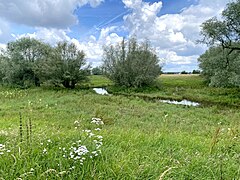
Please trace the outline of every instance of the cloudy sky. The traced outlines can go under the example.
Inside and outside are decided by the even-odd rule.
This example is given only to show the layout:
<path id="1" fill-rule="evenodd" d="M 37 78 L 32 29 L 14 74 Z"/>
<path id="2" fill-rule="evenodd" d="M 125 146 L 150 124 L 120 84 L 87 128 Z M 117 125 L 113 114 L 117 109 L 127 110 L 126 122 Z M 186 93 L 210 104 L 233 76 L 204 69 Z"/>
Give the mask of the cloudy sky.
<path id="1" fill-rule="evenodd" d="M 0 47 L 4 47 L 7 42 L 26 36 L 37 38 L 53 45 L 57 42 L 65 40 L 75 43 L 79 49 L 84 50 L 87 56 L 87 60 L 94 66 L 101 65 L 102 45 L 114 44 L 122 40 L 123 37 L 127 38 L 134 36 L 141 40 L 148 39 L 157 52 L 160 59 L 164 66 L 164 71 L 191 71 L 197 68 L 197 57 L 206 50 L 206 46 L 196 44 L 196 40 L 200 38 L 199 33 L 201 23 L 214 16 L 219 16 L 221 12 L 230 0 L 146 0 L 23 0 L 0 0 Z"/>

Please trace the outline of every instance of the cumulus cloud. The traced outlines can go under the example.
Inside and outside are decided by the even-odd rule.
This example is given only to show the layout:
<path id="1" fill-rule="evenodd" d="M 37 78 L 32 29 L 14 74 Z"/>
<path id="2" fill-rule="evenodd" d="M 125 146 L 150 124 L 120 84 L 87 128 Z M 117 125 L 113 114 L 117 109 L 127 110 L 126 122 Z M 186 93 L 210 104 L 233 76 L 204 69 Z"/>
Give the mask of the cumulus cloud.
<path id="1" fill-rule="evenodd" d="M 213 16 L 218 16 L 227 4 L 228 0 L 217 0 L 213 1 L 205 0 L 199 0 L 197 5 L 193 5 L 184 9 L 180 13 L 174 14 L 167 14 L 159 16 L 159 13 L 164 5 L 161 1 L 151 3 L 140 0 L 122 0 L 129 13 L 123 17 L 123 25 L 122 29 L 126 30 L 130 36 L 135 36 L 141 40 L 147 39 L 150 40 L 160 58 L 165 60 L 165 70 L 170 71 L 192 70 L 197 68 L 197 59 L 200 54 L 204 52 L 205 47 L 195 43 L 198 38 L 199 40 L 200 24 Z M 68 26 L 78 22 L 74 15 L 74 11 L 78 6 L 82 6 L 88 3 L 94 7 L 100 4 L 104 0 L 70 0 L 66 1 L 62 0 L 27 0 L 25 1 L 11 0 L 6 1 L 0 0 L 0 16 L 10 21 L 37 27 L 34 33 L 28 34 L 16 35 L 16 38 L 27 36 L 40 39 L 53 45 L 60 41 L 70 41 L 77 45 L 77 47 L 85 52 L 88 60 L 95 66 L 100 65 L 104 45 L 115 44 L 123 40 L 117 33 L 120 27 L 116 26 L 111 26 L 100 29 L 99 36 L 89 36 L 89 38 L 81 42 L 74 38 L 68 36 L 69 31 Z M 0 42 L 9 29 L 9 25 L 0 19 Z"/>
<path id="2" fill-rule="evenodd" d="M 22 24 L 35 27 L 46 27 L 65 28 L 78 22 L 77 18 L 74 14 L 74 10 L 78 7 L 85 5 L 89 3 L 93 7 L 99 6 L 98 5 L 105 0 L 26 0 L 22 1 L 18 0 L 0 0 L 0 16 L 5 18 L 7 20 L 18 24 Z"/>
<path id="3" fill-rule="evenodd" d="M 158 49 L 158 53 L 160 58 L 164 58 L 166 60 L 166 64 L 174 64 L 177 66 L 182 65 L 193 64 L 197 65 L 197 59 L 200 54 L 204 52 L 205 48 L 203 45 L 196 44 L 196 40 L 200 38 L 199 34 L 200 30 L 200 25 L 205 21 L 210 18 L 214 16 L 218 16 L 224 8 L 228 2 L 228 0 L 217 0 L 213 1 L 205 0 L 200 0 L 197 5 L 191 5 L 190 7 L 183 9 L 180 13 L 176 14 L 166 14 L 158 17 L 158 15 L 163 5 L 161 1 L 153 3 L 144 2 L 141 0 L 122 0 L 125 5 L 125 7 L 130 9 L 133 11 L 125 16 L 124 17 L 125 25 L 130 35 L 134 35 L 139 39 L 147 39 L 151 41 L 154 47 Z"/>
<path id="4" fill-rule="evenodd" d="M 50 44 L 53 45 L 60 41 L 69 41 L 72 39 L 66 34 L 71 30 L 67 30 L 52 28 L 36 28 L 36 31 L 33 33 L 29 33 L 17 35 L 14 37 L 17 39 L 24 37 L 26 37 L 35 38 Z"/>
<path id="5" fill-rule="evenodd" d="M 48 43 L 53 46 L 55 46 L 57 42 L 64 41 L 70 42 L 75 44 L 79 50 L 83 50 L 89 63 L 93 66 L 98 66 L 103 62 L 101 62 L 103 50 L 103 47 L 109 45 L 118 43 L 122 41 L 122 37 L 120 37 L 117 33 L 113 32 L 115 31 L 117 27 L 116 26 L 112 26 L 110 27 L 102 28 L 99 36 L 98 39 L 94 36 L 92 35 L 86 40 L 81 42 L 74 38 L 70 38 L 67 33 L 71 31 L 70 30 L 66 30 L 51 28 L 38 28 L 37 27 L 36 32 L 17 35 L 15 35 L 15 38 L 18 39 L 24 37 L 28 37 L 38 39 L 44 42 Z"/>

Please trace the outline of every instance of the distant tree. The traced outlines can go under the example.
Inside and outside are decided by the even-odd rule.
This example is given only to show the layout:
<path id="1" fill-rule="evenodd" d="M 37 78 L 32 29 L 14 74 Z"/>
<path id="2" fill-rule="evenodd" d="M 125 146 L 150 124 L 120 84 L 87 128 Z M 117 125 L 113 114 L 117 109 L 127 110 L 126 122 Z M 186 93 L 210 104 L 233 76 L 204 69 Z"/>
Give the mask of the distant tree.
<path id="1" fill-rule="evenodd" d="M 199 42 L 204 43 L 212 47 L 199 58 L 200 66 L 204 75 L 211 85 L 216 86 L 238 86 L 238 82 L 240 81 L 240 77 L 238 72 L 240 72 L 239 60 L 240 44 L 240 0 L 236 0 L 228 3 L 226 8 L 222 13 L 222 17 L 220 21 L 215 17 L 208 20 L 202 24 L 201 34 L 203 38 Z"/>
<path id="2" fill-rule="evenodd" d="M 96 67 L 92 69 L 92 74 L 95 75 L 102 75 L 103 74 L 103 70 L 102 67 Z"/>
<path id="3" fill-rule="evenodd" d="M 200 70 L 194 70 L 193 69 L 192 74 L 200 74 Z"/>
<path id="4" fill-rule="evenodd" d="M 159 64 L 159 60 L 157 56 L 151 48 L 149 42 L 145 42 L 141 44 L 141 45 L 137 43 L 136 39 L 132 38 L 127 43 L 123 40 L 121 44 L 114 46 L 105 47 L 104 49 L 103 62 L 103 66 L 105 73 L 112 81 L 121 86 L 132 87 L 139 87 L 150 84 L 160 75 L 161 69 Z"/>
<path id="5" fill-rule="evenodd" d="M 184 70 L 184 71 L 181 72 L 181 74 L 190 74 Z"/>
<path id="6" fill-rule="evenodd" d="M 80 82 L 85 81 L 87 80 L 87 76 L 89 72 L 90 67 L 86 65 L 85 55 L 83 51 L 78 50 L 76 46 L 73 43 L 69 44 L 66 42 L 60 42 L 53 50 L 50 56 L 42 65 L 42 69 L 41 73 L 45 78 L 45 80 L 57 86 L 61 84 L 65 87 L 68 88 L 75 88 L 75 85 Z"/>
<path id="7" fill-rule="evenodd" d="M 32 85 L 39 86 L 40 84 L 40 78 L 37 74 L 37 63 L 47 58 L 49 51 L 49 45 L 45 44 L 42 42 L 38 40 L 31 38 L 22 38 L 12 42 L 8 43 L 7 45 L 7 49 L 2 58 L 4 63 L 4 70 L 5 68 L 4 76 L 3 78 L 5 82 L 12 85 L 16 85 L 22 87 L 27 87 Z"/>

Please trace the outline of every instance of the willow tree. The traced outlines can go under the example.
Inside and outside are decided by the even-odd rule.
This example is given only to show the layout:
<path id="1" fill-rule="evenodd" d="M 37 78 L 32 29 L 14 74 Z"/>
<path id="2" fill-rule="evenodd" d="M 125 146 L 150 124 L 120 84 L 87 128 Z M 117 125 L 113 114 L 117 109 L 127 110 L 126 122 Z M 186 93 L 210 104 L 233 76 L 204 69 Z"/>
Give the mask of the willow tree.
<path id="1" fill-rule="evenodd" d="M 45 81 L 47 81 L 55 85 L 62 85 L 67 88 L 75 88 L 76 84 L 87 80 L 87 76 L 89 71 L 89 66 L 86 66 L 86 62 L 85 55 L 83 51 L 77 49 L 76 45 L 72 43 L 63 42 L 59 42 L 55 48 L 53 48 L 52 52 L 48 59 L 42 64 L 42 71 L 41 73 L 44 78 L 45 76 Z"/>
<path id="2" fill-rule="evenodd" d="M 38 74 L 37 75 L 38 68 L 37 64 L 41 61 L 42 61 L 48 57 L 49 53 L 50 46 L 38 40 L 31 38 L 29 38 L 25 37 L 12 42 L 8 42 L 6 50 L 2 55 L 2 62 L 4 62 L 4 70 L 5 68 L 4 76 L 3 78 L 5 82 L 12 85 L 16 85 L 22 87 L 27 87 L 32 85 L 39 86 L 40 84 L 40 78 Z"/>
<path id="3" fill-rule="evenodd" d="M 203 43 L 208 45 L 211 49 L 206 52 L 199 58 L 200 66 L 204 73 L 203 73 L 212 86 L 240 86 L 240 68 L 239 64 L 240 58 L 240 0 L 236 0 L 227 4 L 227 7 L 223 10 L 221 19 L 214 17 L 208 20 L 202 24 L 202 28 L 201 32 L 202 38 L 199 42 Z M 219 64 L 218 68 L 214 67 Z M 231 83 L 233 79 L 235 83 Z M 220 82 L 224 80 L 226 82 Z M 208 61 L 212 60 L 213 62 Z M 208 62 L 208 65 L 205 63 Z"/>
<path id="4" fill-rule="evenodd" d="M 148 41 L 143 42 L 145 43 L 139 44 L 136 39 L 132 38 L 126 43 L 124 39 L 121 43 L 114 46 L 104 47 L 103 63 L 103 67 L 106 75 L 116 84 L 121 86 L 130 87 L 139 87 L 150 84 L 160 75 L 161 69 L 159 64 L 159 60 L 156 54 L 152 49 Z"/>

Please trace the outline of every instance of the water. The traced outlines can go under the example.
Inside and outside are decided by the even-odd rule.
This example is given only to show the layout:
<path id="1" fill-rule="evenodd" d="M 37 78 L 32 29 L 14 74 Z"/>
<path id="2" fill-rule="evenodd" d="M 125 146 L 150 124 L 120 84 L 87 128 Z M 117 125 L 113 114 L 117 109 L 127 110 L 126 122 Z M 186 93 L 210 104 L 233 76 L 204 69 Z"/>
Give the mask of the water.
<path id="1" fill-rule="evenodd" d="M 190 101 L 188 100 L 177 101 L 173 100 L 160 100 L 160 102 L 171 104 L 180 105 L 191 106 L 195 106 L 195 107 L 200 105 L 199 103 Z M 106 89 L 102 88 L 93 88 L 93 89 L 97 94 L 104 95 L 109 95 L 109 94 Z"/>
<path id="2" fill-rule="evenodd" d="M 93 89 L 97 94 L 104 95 L 109 95 L 109 93 L 103 88 L 93 88 Z"/>
<path id="3" fill-rule="evenodd" d="M 160 100 L 160 102 L 171 104 L 181 105 L 192 106 L 196 106 L 194 107 L 201 105 L 199 103 L 186 100 L 179 101 L 169 100 Z"/>

